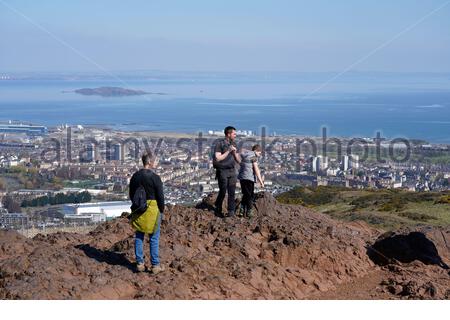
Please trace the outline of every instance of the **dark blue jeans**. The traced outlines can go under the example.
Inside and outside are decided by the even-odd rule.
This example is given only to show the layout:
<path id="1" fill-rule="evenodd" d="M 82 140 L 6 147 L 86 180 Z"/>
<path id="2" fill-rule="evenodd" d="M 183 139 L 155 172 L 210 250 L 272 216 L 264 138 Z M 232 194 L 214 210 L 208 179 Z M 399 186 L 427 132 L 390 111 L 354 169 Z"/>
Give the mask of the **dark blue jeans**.
<path id="1" fill-rule="evenodd" d="M 156 266 L 160 264 L 159 255 L 159 243 L 160 233 L 161 215 L 160 215 L 157 226 L 157 230 L 154 231 L 154 233 L 149 235 L 150 252 L 151 262 L 152 266 Z M 139 264 L 144 263 L 144 258 L 143 245 L 145 234 L 136 230 L 135 237 L 135 250 L 136 262 Z"/>

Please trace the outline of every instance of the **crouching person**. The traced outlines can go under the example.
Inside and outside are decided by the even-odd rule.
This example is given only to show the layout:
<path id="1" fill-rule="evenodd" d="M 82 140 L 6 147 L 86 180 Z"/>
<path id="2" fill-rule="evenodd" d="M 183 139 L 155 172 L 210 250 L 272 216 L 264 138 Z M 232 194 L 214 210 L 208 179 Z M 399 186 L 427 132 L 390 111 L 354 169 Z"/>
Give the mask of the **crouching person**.
<path id="1" fill-rule="evenodd" d="M 157 159 L 152 153 L 147 153 L 142 156 L 143 168 L 134 173 L 130 181 L 129 194 L 132 204 L 131 208 L 132 212 L 130 216 L 131 224 L 135 231 L 135 245 L 136 269 L 139 273 L 145 271 L 145 264 L 143 247 L 144 243 L 145 234 L 149 235 L 151 266 L 152 264 L 151 273 L 156 274 L 163 270 L 159 257 L 159 247 L 160 229 L 164 207 L 164 202 L 163 185 L 161 179 L 152 169 L 156 168 L 157 164 Z"/>

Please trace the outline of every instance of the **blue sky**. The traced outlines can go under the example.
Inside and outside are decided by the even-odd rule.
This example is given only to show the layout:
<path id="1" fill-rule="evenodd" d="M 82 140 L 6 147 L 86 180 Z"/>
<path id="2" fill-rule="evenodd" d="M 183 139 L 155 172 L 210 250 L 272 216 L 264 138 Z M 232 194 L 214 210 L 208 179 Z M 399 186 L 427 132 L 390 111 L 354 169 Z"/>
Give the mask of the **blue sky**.
<path id="1" fill-rule="evenodd" d="M 99 71 L 99 66 L 112 71 L 143 69 L 212 71 L 342 71 L 446 2 L 446 0 L 377 0 L 328 0 L 305 1 L 283 0 L 274 1 L 254 0 L 200 1 L 196 0 L 134 1 L 99 0 L 51 1 L 0 0 L 0 71 Z M 419 24 L 382 49 L 355 66 L 353 70 L 408 72 L 413 71 L 450 72 L 450 0 L 448 5 Z M 53 38 L 61 39 L 86 57 L 91 63 Z M 48 30 L 54 37 L 37 28 L 30 20 Z M 24 17 L 7 7 L 5 3 L 28 18 Z"/>

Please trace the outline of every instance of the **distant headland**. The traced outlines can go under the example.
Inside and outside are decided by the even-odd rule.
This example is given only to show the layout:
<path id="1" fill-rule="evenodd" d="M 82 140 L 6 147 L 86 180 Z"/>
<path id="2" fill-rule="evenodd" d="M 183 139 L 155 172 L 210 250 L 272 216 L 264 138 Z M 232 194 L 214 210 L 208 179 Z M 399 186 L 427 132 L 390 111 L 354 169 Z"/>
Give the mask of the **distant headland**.
<path id="1" fill-rule="evenodd" d="M 155 94 L 159 95 L 163 95 L 166 93 L 156 93 L 148 92 L 141 90 L 137 90 L 129 89 L 118 87 L 100 87 L 96 88 L 84 88 L 73 91 L 78 94 L 90 96 L 95 95 L 95 96 L 110 97 L 134 96 L 139 95 Z"/>

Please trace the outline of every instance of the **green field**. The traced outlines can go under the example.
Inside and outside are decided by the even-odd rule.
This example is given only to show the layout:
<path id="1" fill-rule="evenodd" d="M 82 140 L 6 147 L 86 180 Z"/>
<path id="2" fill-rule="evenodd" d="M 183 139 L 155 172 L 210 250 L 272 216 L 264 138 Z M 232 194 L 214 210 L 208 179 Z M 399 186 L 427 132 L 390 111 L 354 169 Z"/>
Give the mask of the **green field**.
<path id="1" fill-rule="evenodd" d="M 338 187 L 321 186 L 316 188 L 298 187 L 277 197 L 278 201 L 288 204 L 300 204 L 329 215 L 334 218 L 347 221 L 362 220 L 373 226 L 386 230 L 392 230 L 404 226 L 427 225 L 450 225 L 450 191 L 442 192 L 413 192 L 393 190 L 355 190 Z"/>

